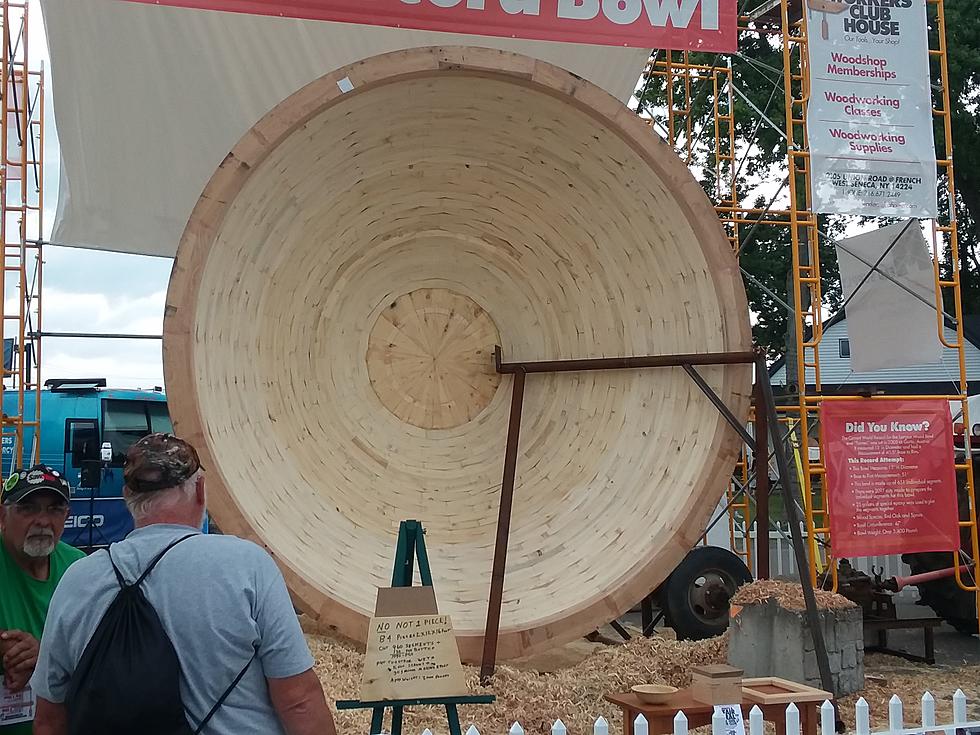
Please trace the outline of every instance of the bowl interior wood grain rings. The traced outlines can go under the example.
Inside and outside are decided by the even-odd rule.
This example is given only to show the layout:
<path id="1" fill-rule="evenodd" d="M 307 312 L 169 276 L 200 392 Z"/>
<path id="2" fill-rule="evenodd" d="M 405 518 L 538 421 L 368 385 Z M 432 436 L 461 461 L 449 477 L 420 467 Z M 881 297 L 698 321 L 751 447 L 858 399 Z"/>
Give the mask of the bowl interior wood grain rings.
<path id="1" fill-rule="evenodd" d="M 389 584 L 397 526 L 403 518 L 423 521 L 440 610 L 453 616 L 464 660 L 478 659 L 485 621 L 512 381 L 492 369 L 495 343 L 509 361 L 750 350 L 748 307 L 737 265 L 711 205 L 683 163 L 631 111 L 592 84 L 538 60 L 481 48 L 423 48 L 371 58 L 325 76 L 286 99 L 249 130 L 212 176 L 188 223 L 174 265 L 167 301 L 164 350 L 168 398 L 177 431 L 197 444 L 208 469 L 209 507 L 220 528 L 263 543 L 280 563 L 298 607 L 353 639 L 363 641 L 378 587 Z M 661 582 L 697 540 L 730 475 L 740 440 L 681 369 L 531 375 L 527 384 L 499 645 L 500 659 L 516 657 L 576 638 L 622 613 Z M 751 370 L 744 365 L 699 370 L 740 419 L 747 417 Z"/>

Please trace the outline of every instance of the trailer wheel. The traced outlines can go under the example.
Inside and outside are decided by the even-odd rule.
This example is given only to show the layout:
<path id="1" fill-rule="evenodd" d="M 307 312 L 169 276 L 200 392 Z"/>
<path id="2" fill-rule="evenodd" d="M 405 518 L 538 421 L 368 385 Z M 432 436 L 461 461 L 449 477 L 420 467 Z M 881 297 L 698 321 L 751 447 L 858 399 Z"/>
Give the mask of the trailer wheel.
<path id="1" fill-rule="evenodd" d="M 691 550 L 665 582 L 662 588 L 662 598 L 667 620 L 676 633 L 678 640 L 698 640 L 718 636 L 724 633 L 729 624 L 730 599 L 739 587 L 752 581 L 751 573 L 742 560 L 730 551 L 718 547 L 700 546 Z"/>

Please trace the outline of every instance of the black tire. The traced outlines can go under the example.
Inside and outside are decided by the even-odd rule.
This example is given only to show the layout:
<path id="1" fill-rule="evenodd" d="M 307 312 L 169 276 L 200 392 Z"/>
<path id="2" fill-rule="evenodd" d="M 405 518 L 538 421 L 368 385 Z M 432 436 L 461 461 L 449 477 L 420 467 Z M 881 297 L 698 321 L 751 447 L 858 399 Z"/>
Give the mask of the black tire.
<path id="1" fill-rule="evenodd" d="M 709 546 L 700 546 L 691 550 L 661 586 L 661 601 L 668 625 L 673 628 L 679 640 L 699 640 L 723 635 L 729 624 L 729 601 L 740 586 L 752 582 L 752 575 L 742 560 L 736 555 L 726 549 Z"/>

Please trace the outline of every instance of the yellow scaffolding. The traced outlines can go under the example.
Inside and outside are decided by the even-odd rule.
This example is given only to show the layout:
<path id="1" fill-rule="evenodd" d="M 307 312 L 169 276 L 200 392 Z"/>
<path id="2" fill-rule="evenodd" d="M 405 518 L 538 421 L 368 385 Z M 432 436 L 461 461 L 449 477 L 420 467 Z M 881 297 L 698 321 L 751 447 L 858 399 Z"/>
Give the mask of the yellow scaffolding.
<path id="1" fill-rule="evenodd" d="M 817 446 L 822 446 L 820 434 L 820 408 L 825 401 L 848 400 L 843 396 L 823 396 L 818 352 L 823 333 L 821 314 L 820 271 L 816 216 L 810 211 L 811 193 L 808 143 L 806 137 L 806 108 L 809 97 L 809 70 L 807 66 L 807 21 L 805 12 L 797 19 L 791 18 L 791 0 L 781 0 L 790 201 L 790 211 L 794 280 L 793 306 L 796 311 L 797 365 L 800 385 L 798 407 L 801 447 L 810 446 L 810 425 L 816 426 Z M 926 0 L 929 13 L 936 25 L 938 46 L 929 50 L 933 74 L 941 89 L 941 106 L 933 111 L 943 122 L 943 158 L 936 161 L 945 178 L 948 194 L 948 209 L 939 222 L 933 222 L 933 262 L 939 339 L 946 348 L 957 351 L 959 370 L 959 393 L 939 398 L 961 402 L 966 422 L 968 385 L 965 358 L 960 281 L 955 268 L 951 280 L 942 280 L 940 273 L 941 246 L 949 247 L 953 264 L 958 263 L 958 249 L 950 119 L 950 109 L 943 0 Z M 809 500 L 806 516 L 807 531 L 811 539 L 810 571 L 813 582 L 817 582 L 821 566 L 827 566 L 833 590 L 837 588 L 837 571 L 830 534 L 829 511 L 822 458 L 811 463 L 808 451 L 801 451 L 804 498 Z M 965 473 L 968 502 L 967 517 L 960 520 L 960 527 L 968 530 L 974 581 L 977 577 L 979 559 L 973 472 L 968 453 L 965 463 L 956 465 L 957 472 Z M 955 552 L 951 560 L 959 587 L 976 595 L 977 610 L 980 615 L 980 591 L 975 582 L 962 579 L 960 552 Z M 953 306 L 956 325 L 956 342 L 947 341 L 944 331 L 944 291 L 948 293 Z M 934 400 L 938 396 L 880 396 L 910 400 Z M 808 395 L 809 373 L 812 377 L 813 395 Z M 820 549 L 828 550 L 821 560 Z"/>
<path id="2" fill-rule="evenodd" d="M 36 463 L 40 456 L 40 358 L 43 215 L 44 208 L 43 187 L 44 112 L 45 90 L 43 69 L 32 69 L 29 45 L 29 10 L 27 1 L 20 3 L 3 0 L 2 15 L 3 43 L 0 95 L 3 114 L 0 124 L 0 149 L 3 153 L 3 165 L 0 169 L 0 242 L 3 248 L 3 276 L 0 280 L 0 299 L 6 358 L 2 366 L 3 390 L 5 395 L 16 394 L 16 409 L 5 400 L 2 418 L 2 447 L 7 469 L 22 463 Z M 33 401 L 25 400 L 32 393 Z"/>

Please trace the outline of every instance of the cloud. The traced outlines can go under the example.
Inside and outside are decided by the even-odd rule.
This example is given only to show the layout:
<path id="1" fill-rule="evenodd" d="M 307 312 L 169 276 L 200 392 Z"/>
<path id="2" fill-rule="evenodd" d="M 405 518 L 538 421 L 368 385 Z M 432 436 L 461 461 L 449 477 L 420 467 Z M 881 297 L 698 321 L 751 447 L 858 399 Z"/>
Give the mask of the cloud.
<path id="1" fill-rule="evenodd" d="M 150 388 L 163 385 L 161 342 L 157 340 L 130 340 L 46 337 L 42 340 L 41 351 L 42 379 L 82 377 L 106 378 L 110 387 L 135 387 Z M 112 283 L 106 282 L 102 290 L 89 285 L 90 291 L 73 291 L 54 286 L 45 287 L 43 302 L 43 328 L 45 332 L 73 332 L 123 334 L 161 334 L 166 291 L 162 287 L 142 296 L 129 296 L 113 293 Z M 6 333 L 9 338 L 16 332 L 14 324 L 8 324 Z M 16 307 L 16 303 L 8 299 L 7 312 Z"/>
<path id="2" fill-rule="evenodd" d="M 67 341 L 53 338 L 44 342 L 42 379 L 63 378 L 106 378 L 109 387 L 151 389 L 164 384 L 159 342 L 115 344 L 101 349 L 102 354 L 98 356 L 84 356 Z"/>
<path id="3" fill-rule="evenodd" d="M 87 291 L 70 291 L 56 286 L 44 289 L 43 300 L 44 331 L 65 331 L 162 334 L 166 289 L 158 289 L 144 296 L 131 296 L 98 290 Z"/>
<path id="4" fill-rule="evenodd" d="M 51 288 L 76 292 L 109 294 L 113 300 L 118 296 L 138 297 L 167 289 L 173 260 L 166 258 L 159 258 L 47 245 L 44 250 L 44 271 L 45 293 Z"/>
<path id="5" fill-rule="evenodd" d="M 45 379 L 55 377 L 105 377 L 111 387 L 151 387 L 163 384 L 161 342 L 157 340 L 125 340 L 44 338 L 42 346 L 42 366 Z M 44 290 L 44 331 L 61 332 L 85 332 L 139 334 L 162 334 L 166 291 L 162 288 L 143 296 L 127 296 L 106 291 L 77 292 L 52 288 Z"/>

